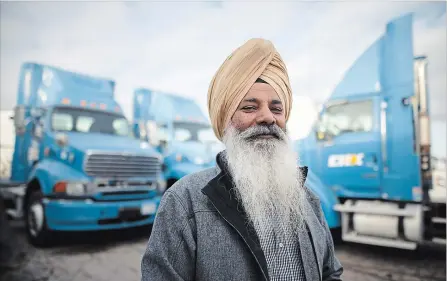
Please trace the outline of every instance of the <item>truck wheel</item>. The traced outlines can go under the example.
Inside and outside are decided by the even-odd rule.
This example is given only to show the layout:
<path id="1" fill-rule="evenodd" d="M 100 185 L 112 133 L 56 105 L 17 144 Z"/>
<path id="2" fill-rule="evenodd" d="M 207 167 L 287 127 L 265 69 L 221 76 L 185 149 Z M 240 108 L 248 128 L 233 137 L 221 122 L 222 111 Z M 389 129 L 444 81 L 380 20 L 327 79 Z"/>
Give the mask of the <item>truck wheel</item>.
<path id="1" fill-rule="evenodd" d="M 37 247 L 45 247 L 50 246 L 51 237 L 51 231 L 47 227 L 45 215 L 43 201 L 42 203 L 43 195 L 40 191 L 33 191 L 30 195 L 26 208 L 25 212 L 26 216 L 25 220 L 26 224 L 27 237 L 31 244 Z"/>

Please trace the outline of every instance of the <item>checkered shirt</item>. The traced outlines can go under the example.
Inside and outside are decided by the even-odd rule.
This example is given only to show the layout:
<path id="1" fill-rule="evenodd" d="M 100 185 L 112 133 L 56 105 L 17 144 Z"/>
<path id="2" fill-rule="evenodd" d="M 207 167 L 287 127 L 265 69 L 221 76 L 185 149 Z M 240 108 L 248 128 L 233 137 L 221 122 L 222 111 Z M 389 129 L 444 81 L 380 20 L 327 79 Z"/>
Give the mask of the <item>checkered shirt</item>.
<path id="1" fill-rule="evenodd" d="M 263 232 L 257 231 L 262 249 L 266 258 L 269 276 L 271 281 L 287 281 L 291 280 L 296 281 L 306 281 L 298 240 L 298 236 L 290 234 L 293 233 L 283 225 L 278 222 L 274 222 L 276 226 L 274 230 L 264 231 Z"/>

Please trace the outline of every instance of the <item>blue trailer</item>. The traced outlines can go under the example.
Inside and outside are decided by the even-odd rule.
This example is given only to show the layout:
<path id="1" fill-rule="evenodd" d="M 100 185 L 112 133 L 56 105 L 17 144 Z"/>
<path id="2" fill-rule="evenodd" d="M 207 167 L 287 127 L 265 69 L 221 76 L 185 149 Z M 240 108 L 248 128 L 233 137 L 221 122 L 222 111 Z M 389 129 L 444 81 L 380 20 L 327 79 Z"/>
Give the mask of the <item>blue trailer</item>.
<path id="1" fill-rule="evenodd" d="M 344 241 L 408 249 L 416 249 L 420 243 L 431 241 L 445 243 L 446 204 L 445 187 L 443 192 L 433 192 L 432 179 L 430 164 L 430 122 L 429 95 L 426 70 L 428 61 L 427 57 L 415 57 L 413 50 L 412 14 L 407 14 L 388 23 L 385 33 L 358 58 L 342 79 L 326 102 L 312 131 L 305 139 L 299 142 L 301 160 L 313 171 L 320 180 L 336 193 L 340 202 L 333 208 L 342 213 L 342 237 Z"/>
<path id="2" fill-rule="evenodd" d="M 37 246 L 44 246 L 50 243 L 52 231 L 87 231 L 117 229 L 146 225 L 153 223 L 160 199 L 166 185 L 161 173 L 162 161 L 160 153 L 147 144 L 132 137 L 130 124 L 123 114 L 121 107 L 114 99 L 115 85 L 114 81 L 72 72 L 55 67 L 36 63 L 24 63 L 21 68 L 16 107 L 14 111 L 15 142 L 10 177 L 0 182 L 2 196 L 8 203 L 8 214 L 15 218 L 25 218 L 27 232 L 30 242 Z"/>
<path id="3" fill-rule="evenodd" d="M 148 142 L 162 153 L 164 161 L 163 172 L 168 188 L 178 180 L 184 176 L 216 165 L 215 158 L 217 154 L 221 149 L 222 145 L 214 135 L 211 125 L 199 106 L 194 100 L 188 98 L 173 94 L 141 88 L 135 90 L 134 95 L 133 126 L 134 135 L 142 140 Z"/>

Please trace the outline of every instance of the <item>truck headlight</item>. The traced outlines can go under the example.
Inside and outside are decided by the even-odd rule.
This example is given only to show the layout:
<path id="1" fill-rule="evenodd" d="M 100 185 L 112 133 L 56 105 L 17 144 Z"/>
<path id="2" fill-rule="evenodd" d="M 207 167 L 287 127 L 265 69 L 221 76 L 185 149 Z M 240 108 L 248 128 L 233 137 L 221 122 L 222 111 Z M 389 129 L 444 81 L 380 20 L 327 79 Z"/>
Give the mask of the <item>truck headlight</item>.
<path id="1" fill-rule="evenodd" d="M 54 185 L 53 190 L 56 193 L 64 193 L 68 195 L 77 196 L 84 195 L 86 192 L 86 186 L 84 183 L 78 182 L 59 182 Z"/>
<path id="2" fill-rule="evenodd" d="M 67 190 L 66 192 L 67 194 L 77 196 L 86 194 L 85 193 L 85 185 L 82 183 L 67 183 Z"/>

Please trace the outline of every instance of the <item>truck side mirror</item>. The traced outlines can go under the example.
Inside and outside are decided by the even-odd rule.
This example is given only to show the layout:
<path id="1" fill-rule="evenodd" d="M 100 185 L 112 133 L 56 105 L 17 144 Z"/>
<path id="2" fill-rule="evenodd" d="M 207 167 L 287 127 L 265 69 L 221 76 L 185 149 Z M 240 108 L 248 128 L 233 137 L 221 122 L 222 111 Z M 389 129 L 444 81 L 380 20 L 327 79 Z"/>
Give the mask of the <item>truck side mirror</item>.
<path id="1" fill-rule="evenodd" d="M 16 106 L 14 109 L 14 118 L 13 116 L 15 130 L 17 135 L 23 135 L 26 129 L 25 111 L 25 107 L 22 105 L 19 106 Z"/>

